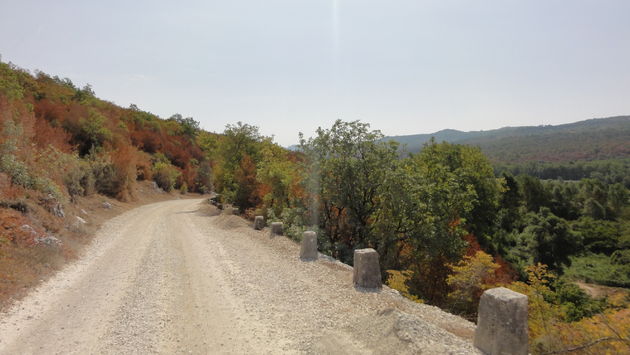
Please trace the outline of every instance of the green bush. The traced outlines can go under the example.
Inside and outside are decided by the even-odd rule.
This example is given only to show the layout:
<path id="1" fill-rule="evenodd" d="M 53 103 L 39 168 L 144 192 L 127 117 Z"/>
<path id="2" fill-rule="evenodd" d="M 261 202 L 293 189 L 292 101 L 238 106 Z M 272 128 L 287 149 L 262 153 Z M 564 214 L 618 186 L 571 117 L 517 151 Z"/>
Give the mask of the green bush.
<path id="1" fill-rule="evenodd" d="M 34 181 L 29 173 L 27 166 L 22 162 L 16 159 L 15 155 L 9 154 L 3 154 L 0 158 L 0 172 L 6 173 L 10 177 L 13 184 L 21 186 L 25 188 L 33 188 Z"/>
<path id="2" fill-rule="evenodd" d="M 96 149 L 92 149 L 87 158 L 91 173 L 91 178 L 89 175 L 84 177 L 85 181 L 84 189 L 90 185 L 91 181 L 93 181 L 96 192 L 110 196 L 116 196 L 117 192 L 117 174 L 108 154 L 99 153 Z"/>
<path id="3" fill-rule="evenodd" d="M 309 226 L 306 219 L 305 209 L 298 207 L 293 208 L 284 208 L 280 216 L 277 216 L 271 208 L 267 210 L 267 223 L 276 222 L 283 222 L 285 236 L 298 242 L 302 240 L 304 231 L 315 231 L 319 237 L 323 235 L 317 226 Z"/>
<path id="4" fill-rule="evenodd" d="M 606 309 L 607 303 L 605 299 L 601 300 L 596 300 L 592 298 L 583 291 L 576 285 L 563 280 L 559 280 L 555 285 L 554 301 L 562 306 L 565 312 L 566 321 L 571 322 L 577 321 L 585 317 L 589 317 L 602 312 Z"/>
<path id="5" fill-rule="evenodd" d="M 627 265 L 625 266 L 630 265 L 630 249 L 627 249 L 623 250 L 618 250 L 611 254 L 611 262 L 616 265 L 622 265 L 620 266 Z"/>
<path id="6" fill-rule="evenodd" d="M 78 125 L 78 131 L 75 136 L 76 141 L 79 143 L 79 151 L 81 155 L 85 155 L 95 148 L 101 147 L 106 141 L 110 141 L 112 138 L 112 132 L 105 126 L 107 118 L 96 110 L 90 109 L 87 117 L 80 119 Z"/>
<path id="7" fill-rule="evenodd" d="M 86 196 L 95 193 L 95 179 L 94 174 L 90 165 L 87 161 L 81 160 L 77 160 L 69 167 L 64 179 L 64 183 L 71 197 L 78 196 Z"/>
<path id="8" fill-rule="evenodd" d="M 171 164 L 159 161 L 154 164 L 153 171 L 154 173 L 153 178 L 159 187 L 166 191 L 171 191 L 175 187 L 177 180 L 181 174 L 181 172 Z"/>

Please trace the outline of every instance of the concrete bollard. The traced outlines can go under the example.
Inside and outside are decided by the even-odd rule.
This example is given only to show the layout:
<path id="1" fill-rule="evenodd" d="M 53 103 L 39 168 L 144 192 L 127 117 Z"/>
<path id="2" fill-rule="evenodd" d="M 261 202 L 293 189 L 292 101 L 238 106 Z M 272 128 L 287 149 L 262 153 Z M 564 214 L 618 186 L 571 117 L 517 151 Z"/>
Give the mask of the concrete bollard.
<path id="1" fill-rule="evenodd" d="M 486 290 L 481 297 L 478 310 L 478 320 L 474 338 L 474 345 L 485 353 L 492 355 L 497 354 L 505 354 L 524 355 L 528 354 L 528 300 L 527 296 L 502 287 Z"/>
<path id="2" fill-rule="evenodd" d="M 263 216 L 255 216 L 254 225 L 254 229 L 257 230 L 261 230 L 263 229 L 265 224 Z"/>
<path id="3" fill-rule="evenodd" d="M 271 226 L 270 236 L 281 235 L 283 235 L 283 223 L 281 222 L 273 222 L 272 221 Z"/>
<path id="4" fill-rule="evenodd" d="M 365 288 L 382 288 L 382 282 L 379 261 L 379 256 L 375 249 L 370 248 L 365 249 L 358 249 L 354 251 L 354 257 L 353 280 L 355 286 Z"/>
<path id="5" fill-rule="evenodd" d="M 312 231 L 305 231 L 303 234 L 303 238 L 301 244 L 300 255 L 300 259 L 304 261 L 308 261 L 317 260 L 318 256 L 317 245 L 317 236 L 316 232 Z"/>

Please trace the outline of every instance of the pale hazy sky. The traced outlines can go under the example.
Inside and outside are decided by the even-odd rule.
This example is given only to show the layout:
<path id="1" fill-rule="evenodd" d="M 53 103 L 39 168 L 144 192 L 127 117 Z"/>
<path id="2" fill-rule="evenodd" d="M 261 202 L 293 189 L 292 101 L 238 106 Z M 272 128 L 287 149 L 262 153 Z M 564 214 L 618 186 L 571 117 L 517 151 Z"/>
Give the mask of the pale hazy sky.
<path id="1" fill-rule="evenodd" d="M 262 132 L 284 145 L 296 143 L 299 130 L 310 136 L 317 126 L 329 127 L 335 119 L 360 119 L 389 135 L 427 133 L 446 128 L 465 130 L 494 129 L 502 126 L 552 124 L 630 113 L 630 1 L 528 0 L 467 1 L 373 0 L 76 1 L 0 1 L 0 51 L 2 61 L 72 79 L 77 85 L 91 84 L 98 96 L 126 107 L 131 103 L 165 118 L 175 113 L 196 118 L 206 130 L 217 131 L 239 120 L 260 126 Z"/>

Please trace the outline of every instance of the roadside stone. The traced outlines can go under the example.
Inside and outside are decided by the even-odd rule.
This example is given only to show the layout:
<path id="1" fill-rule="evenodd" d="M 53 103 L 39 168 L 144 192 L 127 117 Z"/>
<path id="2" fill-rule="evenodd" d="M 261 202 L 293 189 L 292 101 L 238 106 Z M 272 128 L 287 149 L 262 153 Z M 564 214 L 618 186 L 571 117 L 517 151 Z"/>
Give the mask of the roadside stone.
<path id="1" fill-rule="evenodd" d="M 265 224 L 264 217 L 262 216 L 255 216 L 254 225 L 254 229 L 257 230 L 261 230 L 263 229 Z"/>
<path id="2" fill-rule="evenodd" d="M 230 207 L 225 207 L 223 210 L 225 215 L 233 215 L 234 213 L 234 208 Z"/>
<path id="3" fill-rule="evenodd" d="M 106 209 L 111 209 L 112 207 L 111 203 L 110 203 L 106 201 L 102 203 L 102 207 Z"/>
<path id="4" fill-rule="evenodd" d="M 54 215 L 61 218 L 65 218 L 65 213 L 63 209 L 63 207 L 60 203 L 56 203 L 52 210 L 53 215 Z"/>
<path id="5" fill-rule="evenodd" d="M 317 245 L 317 236 L 316 232 L 312 231 L 305 231 L 303 234 L 303 238 L 301 244 L 300 255 L 300 259 L 304 261 L 310 261 L 317 260 L 318 256 Z"/>
<path id="6" fill-rule="evenodd" d="M 528 315 L 528 300 L 527 296 L 508 289 L 503 287 L 499 287 L 485 291 L 481 297 L 478 310 L 478 319 L 477 326 L 474 337 L 474 345 L 485 353 L 492 355 L 497 354 L 505 354 L 524 355 L 528 354 L 528 327 L 527 323 Z"/>
<path id="7" fill-rule="evenodd" d="M 21 226 L 20 229 L 30 234 L 35 237 L 39 236 L 38 235 L 38 234 L 33 227 L 27 224 L 25 224 Z"/>
<path id="8" fill-rule="evenodd" d="M 273 222 L 271 223 L 271 227 L 270 236 L 272 237 L 276 235 L 283 235 L 283 223 L 281 222 Z"/>
<path id="9" fill-rule="evenodd" d="M 355 287 L 368 288 L 368 289 L 381 288 L 382 286 L 382 281 L 379 262 L 379 256 L 375 249 L 369 248 L 364 249 L 356 249 L 354 252 L 354 257 L 353 280 Z"/>
<path id="10" fill-rule="evenodd" d="M 35 243 L 38 244 L 43 244 L 47 246 L 59 246 L 63 243 L 59 239 L 51 235 L 45 235 L 47 236 L 39 237 L 35 238 Z"/>

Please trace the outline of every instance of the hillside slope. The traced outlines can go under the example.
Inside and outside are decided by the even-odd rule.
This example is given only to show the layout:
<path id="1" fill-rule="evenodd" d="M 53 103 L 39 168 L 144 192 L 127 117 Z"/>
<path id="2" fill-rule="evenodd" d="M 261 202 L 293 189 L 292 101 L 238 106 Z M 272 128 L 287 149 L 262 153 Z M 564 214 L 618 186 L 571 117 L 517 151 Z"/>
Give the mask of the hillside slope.
<path id="1" fill-rule="evenodd" d="M 494 162 L 506 163 L 536 161 L 556 162 L 578 160 L 594 160 L 630 157 L 630 116 L 619 116 L 607 118 L 586 120 L 569 124 L 541 126 L 507 127 L 494 130 L 465 132 L 454 130 L 445 130 L 429 134 L 423 134 L 385 137 L 386 140 L 395 140 L 406 146 L 406 150 L 410 152 L 417 152 L 432 138 L 438 141 L 479 146 L 484 153 Z"/>
<path id="2" fill-rule="evenodd" d="M 28 288 L 77 255 L 98 222 L 98 215 L 103 214 L 110 217 L 120 201 L 142 203 L 147 197 L 141 190 L 154 192 L 161 199 L 167 198 L 163 192 L 173 190 L 205 192 L 212 189 L 212 173 L 211 162 L 201 148 L 203 144 L 213 140 L 216 135 L 201 131 L 194 120 L 175 115 L 166 120 L 135 107 L 123 108 L 97 98 L 89 85 L 79 89 L 67 78 L 63 79 L 40 72 L 31 73 L 12 64 L 0 62 L 0 304 L 23 293 Z"/>

